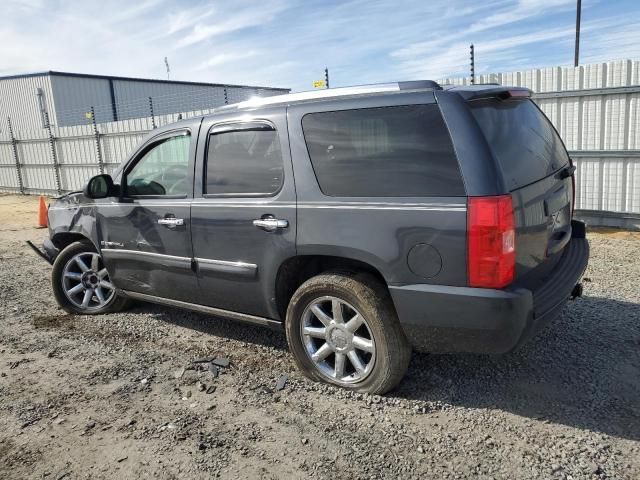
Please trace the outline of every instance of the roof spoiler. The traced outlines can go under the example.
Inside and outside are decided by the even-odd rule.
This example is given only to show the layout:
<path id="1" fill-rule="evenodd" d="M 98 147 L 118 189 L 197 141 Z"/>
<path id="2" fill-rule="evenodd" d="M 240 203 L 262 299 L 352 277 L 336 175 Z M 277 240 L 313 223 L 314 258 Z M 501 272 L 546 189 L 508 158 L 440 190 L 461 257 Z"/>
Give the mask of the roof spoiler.
<path id="1" fill-rule="evenodd" d="M 454 91 L 463 97 L 464 101 L 471 101 L 485 99 L 496 99 L 500 100 L 521 99 L 531 98 L 532 92 L 530 89 L 522 87 L 513 87 L 495 86 L 491 85 L 480 88 L 459 87 L 450 89 L 450 91 Z"/>
<path id="2" fill-rule="evenodd" d="M 441 90 L 443 89 L 436 81 L 430 80 L 416 80 L 412 81 L 402 81 L 398 82 L 398 86 L 400 90 L 426 89 Z"/>

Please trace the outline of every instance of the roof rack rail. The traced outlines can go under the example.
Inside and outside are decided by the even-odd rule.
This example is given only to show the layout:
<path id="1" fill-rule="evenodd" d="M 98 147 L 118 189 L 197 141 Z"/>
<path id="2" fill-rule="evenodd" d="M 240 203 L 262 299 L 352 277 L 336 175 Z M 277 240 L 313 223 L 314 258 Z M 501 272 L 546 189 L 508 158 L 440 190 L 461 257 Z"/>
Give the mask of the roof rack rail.
<path id="1" fill-rule="evenodd" d="M 416 80 L 414 81 L 405 81 L 397 82 L 350 86 L 308 91 L 265 97 L 253 97 L 247 100 L 235 104 L 236 108 L 253 107 L 283 103 L 352 95 L 380 93 L 407 90 L 429 89 L 436 90 L 442 90 L 442 88 L 437 82 L 430 80 Z M 223 108 L 233 107 L 235 105 L 231 105 Z"/>

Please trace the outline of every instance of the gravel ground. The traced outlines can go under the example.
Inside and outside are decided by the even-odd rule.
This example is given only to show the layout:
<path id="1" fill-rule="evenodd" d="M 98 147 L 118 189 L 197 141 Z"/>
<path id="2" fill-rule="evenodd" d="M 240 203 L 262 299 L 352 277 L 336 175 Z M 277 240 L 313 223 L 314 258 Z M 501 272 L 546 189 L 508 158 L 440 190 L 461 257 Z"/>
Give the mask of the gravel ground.
<path id="1" fill-rule="evenodd" d="M 384 397 L 370 397 L 312 383 L 297 373 L 281 333 L 172 309 L 141 304 L 124 313 L 93 317 L 67 315 L 56 306 L 49 285 L 50 267 L 24 246 L 24 239 L 43 239 L 47 231 L 32 229 L 34 198 L 0 196 L 0 478 L 8 478 L 328 478 L 640 478 L 640 290 L 636 284 L 640 274 L 640 234 L 605 232 L 591 233 L 592 259 L 585 281 L 585 298 L 569 303 L 564 315 L 521 350 L 504 356 L 414 354 L 408 374 L 399 389 Z M 228 367 L 216 368 L 208 363 L 193 363 L 194 359 L 231 361 Z"/>

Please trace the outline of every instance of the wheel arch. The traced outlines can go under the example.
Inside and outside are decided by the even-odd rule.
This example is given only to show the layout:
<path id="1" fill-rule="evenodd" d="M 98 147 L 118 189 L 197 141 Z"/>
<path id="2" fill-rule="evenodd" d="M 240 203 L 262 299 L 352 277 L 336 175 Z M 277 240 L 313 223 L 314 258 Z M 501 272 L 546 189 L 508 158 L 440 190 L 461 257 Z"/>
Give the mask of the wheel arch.
<path id="1" fill-rule="evenodd" d="M 84 234 L 77 232 L 69 231 L 62 232 L 54 233 L 51 237 L 51 241 L 55 247 L 61 250 L 65 248 L 69 245 L 75 242 L 80 241 L 86 241 L 91 243 L 94 247 L 99 252 L 98 246 L 95 243 L 90 237 Z"/>
<path id="2" fill-rule="evenodd" d="M 376 278 L 384 288 L 388 288 L 387 282 L 381 272 L 374 266 L 366 262 L 352 258 L 332 255 L 299 255 L 286 259 L 280 266 L 276 275 L 275 296 L 277 311 L 282 321 L 286 319 L 286 313 L 289 302 L 296 290 L 308 279 L 325 272 L 332 271 L 341 271 L 352 274 L 365 273 L 369 274 Z"/>

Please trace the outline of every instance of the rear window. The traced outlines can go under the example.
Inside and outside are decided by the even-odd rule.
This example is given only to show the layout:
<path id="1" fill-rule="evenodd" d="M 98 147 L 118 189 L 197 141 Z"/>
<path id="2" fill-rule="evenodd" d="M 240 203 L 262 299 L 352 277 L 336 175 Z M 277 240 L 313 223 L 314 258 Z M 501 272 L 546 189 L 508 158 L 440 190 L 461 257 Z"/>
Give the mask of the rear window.
<path id="1" fill-rule="evenodd" d="M 302 122 L 305 139 L 315 174 L 322 192 L 329 196 L 384 197 L 421 196 L 459 196 L 465 194 L 451 140 L 437 105 L 404 106 L 312 113 L 304 116 Z"/>
<path id="2" fill-rule="evenodd" d="M 535 182 L 550 175 L 568 163 L 569 159 L 563 143 L 547 118 L 531 100 L 522 100 L 501 101 L 497 100 L 479 100 L 468 102 L 472 112 L 487 141 L 490 149 L 500 165 L 508 188 L 513 190 Z"/>

